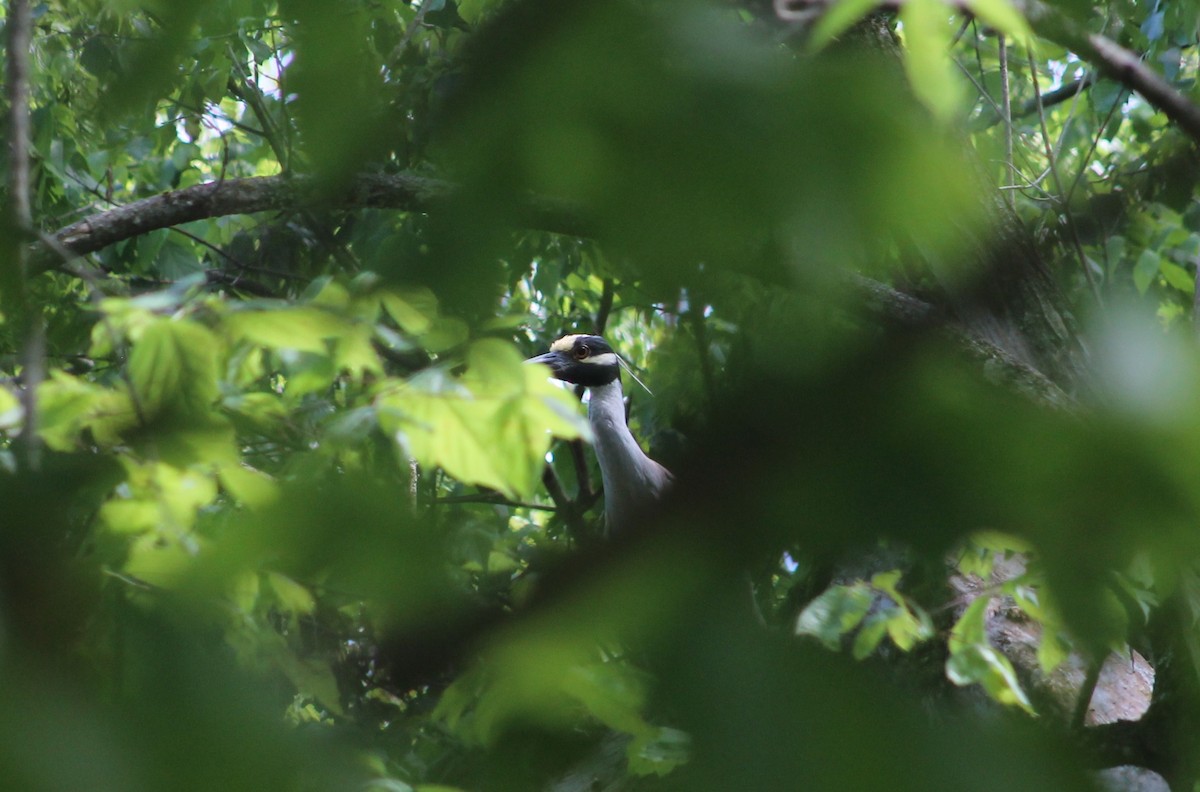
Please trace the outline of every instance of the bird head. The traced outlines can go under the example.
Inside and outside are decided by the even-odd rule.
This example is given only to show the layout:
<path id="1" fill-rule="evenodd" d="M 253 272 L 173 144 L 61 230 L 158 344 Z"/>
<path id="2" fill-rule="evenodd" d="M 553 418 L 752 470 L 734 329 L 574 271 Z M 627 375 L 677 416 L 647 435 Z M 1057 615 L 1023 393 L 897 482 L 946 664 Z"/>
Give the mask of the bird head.
<path id="1" fill-rule="evenodd" d="M 554 377 L 569 383 L 591 387 L 606 385 L 618 379 L 620 371 L 620 361 L 613 349 L 603 338 L 593 335 L 577 334 L 564 336 L 553 343 L 549 351 L 525 361 L 549 366 Z"/>

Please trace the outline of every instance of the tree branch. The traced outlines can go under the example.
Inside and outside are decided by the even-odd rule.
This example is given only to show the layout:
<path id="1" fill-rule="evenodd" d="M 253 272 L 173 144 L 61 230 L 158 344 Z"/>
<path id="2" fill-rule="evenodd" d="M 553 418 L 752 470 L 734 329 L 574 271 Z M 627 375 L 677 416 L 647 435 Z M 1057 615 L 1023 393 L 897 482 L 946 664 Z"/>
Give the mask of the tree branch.
<path id="1" fill-rule="evenodd" d="M 1095 85 L 1097 79 L 1095 73 L 1089 73 L 1076 80 L 1063 84 L 1058 88 L 1041 94 L 1040 106 L 1043 111 L 1073 99 Z M 1038 97 L 1033 97 L 1011 111 L 1012 119 L 1023 118 L 1038 113 L 1039 109 Z M 1003 122 L 1004 118 L 1001 114 L 993 112 L 991 115 L 978 118 L 970 124 L 971 131 L 982 131 Z"/>
<path id="2" fill-rule="evenodd" d="M 160 194 L 113 209 L 99 212 L 55 232 L 53 236 L 64 249 L 75 255 L 84 255 L 98 251 L 113 244 L 157 230 L 202 219 L 269 211 L 290 211 L 329 205 L 338 209 L 384 208 L 426 213 L 453 199 L 455 186 L 442 180 L 405 173 L 400 174 L 359 174 L 339 196 L 319 193 L 315 180 L 305 176 L 278 176 L 224 180 Z M 578 236 L 588 235 L 588 228 L 577 211 L 561 202 L 545 198 L 529 197 L 518 206 L 519 217 L 531 225 L 548 231 Z M 44 246 L 39 246 L 32 265 L 35 272 L 54 268 L 56 260 Z"/>
<path id="3" fill-rule="evenodd" d="M 14 0 L 10 3 L 7 21 L 8 33 L 6 66 L 7 74 L 7 99 L 10 107 L 9 122 L 9 202 L 14 225 L 23 233 L 28 233 L 32 225 L 29 184 L 30 165 L 29 160 L 30 140 L 28 51 L 31 45 L 31 19 L 28 0 Z"/>
<path id="4" fill-rule="evenodd" d="M 16 446 L 22 465 L 31 470 L 38 470 L 40 454 L 36 392 L 44 373 L 45 338 L 41 311 L 29 295 L 30 253 L 26 241 L 34 236 L 30 198 L 30 159 L 31 137 L 29 109 L 29 57 L 32 35 L 32 19 L 28 0 L 11 0 L 7 14 L 6 69 L 9 116 L 8 230 L 12 240 L 8 265 L 0 276 L 0 291 L 16 325 L 23 386 L 19 396 L 24 416 Z"/>
<path id="5" fill-rule="evenodd" d="M 1056 10 L 1035 0 L 1031 0 L 1025 9 L 1029 21 L 1039 33 L 1064 45 L 1086 60 L 1096 65 L 1104 74 L 1140 94 L 1146 101 L 1169 117 L 1193 140 L 1200 142 L 1200 107 L 1191 101 L 1163 77 L 1145 64 L 1136 53 L 1127 50 L 1106 37 L 1085 31 Z"/>
<path id="6" fill-rule="evenodd" d="M 1193 140 L 1200 142 L 1200 106 L 1191 101 L 1168 81 L 1143 63 L 1137 54 L 1098 34 L 1088 32 L 1056 9 L 1038 0 L 1027 0 L 1021 5 L 1028 21 L 1037 34 L 1062 44 L 1085 60 L 1095 65 L 1104 74 L 1138 93 L 1150 104 L 1173 120 Z M 826 13 L 833 4 L 833 0 L 774 0 L 775 13 L 783 21 L 798 24 L 806 28 Z M 885 0 L 878 5 L 887 9 L 899 9 L 904 0 Z M 962 1 L 953 3 L 961 13 L 971 13 L 970 4 Z"/>
<path id="7" fill-rule="evenodd" d="M 443 180 L 403 173 L 399 174 L 366 174 L 358 176 L 336 201 L 315 192 L 315 183 L 311 178 L 279 176 L 227 180 L 165 193 L 90 216 L 58 231 L 52 236 L 61 250 L 77 256 L 95 252 L 115 243 L 153 231 L 196 220 L 238 214 L 299 209 L 321 201 L 343 209 L 384 208 L 426 213 L 452 200 L 456 186 Z M 850 276 L 851 285 L 870 312 L 896 323 L 909 326 L 928 326 L 944 319 L 932 305 L 859 276 Z M 999 362 L 1017 381 L 1022 390 L 1036 395 L 1040 400 L 1065 405 L 1074 401 L 1039 373 L 1018 362 L 993 345 L 958 327 L 951 332 L 977 355 Z M 578 211 L 563 202 L 529 196 L 520 208 L 519 215 L 534 228 L 576 236 L 590 236 L 591 229 Z M 39 271 L 54 268 L 62 259 L 41 243 L 35 263 Z M 584 473 L 580 476 L 582 501 L 592 494 Z"/>
<path id="8" fill-rule="evenodd" d="M 1075 409 L 1078 405 L 1076 401 L 1041 372 L 1019 360 L 1006 350 L 970 331 L 960 323 L 954 321 L 936 306 L 894 289 L 884 283 L 850 272 L 845 279 L 845 285 L 869 314 L 897 326 L 915 329 L 928 328 L 944 332 L 972 357 L 983 362 L 990 378 L 1002 380 L 1004 384 L 1038 403 L 1064 409 Z"/>

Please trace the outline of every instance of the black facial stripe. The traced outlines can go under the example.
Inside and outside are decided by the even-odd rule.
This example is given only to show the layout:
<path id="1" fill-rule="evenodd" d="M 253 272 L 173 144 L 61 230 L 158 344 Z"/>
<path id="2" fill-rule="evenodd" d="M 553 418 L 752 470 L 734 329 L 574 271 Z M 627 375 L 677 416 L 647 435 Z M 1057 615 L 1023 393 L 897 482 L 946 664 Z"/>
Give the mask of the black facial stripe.
<path id="1" fill-rule="evenodd" d="M 571 365 L 565 368 L 558 376 L 565 381 L 589 387 L 599 386 L 608 384 L 619 378 L 619 365 L 608 366 L 591 364 L 583 362 Z"/>

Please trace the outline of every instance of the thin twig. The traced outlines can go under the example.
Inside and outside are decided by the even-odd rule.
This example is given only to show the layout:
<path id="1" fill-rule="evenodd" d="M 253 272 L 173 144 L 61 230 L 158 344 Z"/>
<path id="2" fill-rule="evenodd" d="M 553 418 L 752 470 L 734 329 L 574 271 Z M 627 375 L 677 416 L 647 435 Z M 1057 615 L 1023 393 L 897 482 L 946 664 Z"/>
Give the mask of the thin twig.
<path id="1" fill-rule="evenodd" d="M 1041 97 L 1041 105 L 1044 109 L 1048 109 L 1064 102 L 1074 99 L 1095 84 L 1097 80 L 1096 74 L 1092 72 L 1085 75 L 1079 79 L 1065 84 L 1053 90 L 1043 93 Z M 1034 98 L 1026 101 L 1011 111 L 1011 118 L 1016 119 L 1036 114 L 1039 102 Z M 1000 114 L 996 113 L 989 118 L 978 118 L 971 123 L 971 130 L 977 132 L 985 130 L 1004 121 Z"/>
<path id="2" fill-rule="evenodd" d="M 557 507 L 548 505 L 529 502 L 514 501 L 497 494 L 480 494 L 474 495 L 444 496 L 436 499 L 433 505 L 441 505 L 454 504 L 458 505 L 467 504 L 497 505 L 516 508 L 554 512 L 558 511 Z"/>
<path id="3" fill-rule="evenodd" d="M 421 4 L 414 18 L 406 27 L 404 35 L 401 40 L 393 50 L 389 58 L 389 63 L 399 63 L 413 37 L 416 32 L 424 23 L 425 16 L 432 4 L 432 0 L 422 0 Z"/>
<path id="4" fill-rule="evenodd" d="M 1005 157 L 1005 165 L 1004 186 L 1010 186 L 1013 182 L 1014 169 L 1013 152 L 1013 132 L 1008 48 L 1006 37 L 999 33 L 998 38 L 1000 76 L 1001 82 L 1001 112 L 1004 125 Z M 1005 197 L 1011 209 L 1015 208 L 1015 199 L 1011 192 L 1005 192 Z"/>
<path id="5" fill-rule="evenodd" d="M 1068 206 L 1064 203 L 1061 207 L 1080 265 L 1098 306 L 1103 308 L 1104 302 L 1097 284 L 1092 274 L 1082 247 L 1081 241 Z M 1046 123 L 1044 110 L 1039 102 L 1038 117 L 1050 173 L 1061 201 L 1066 195 L 1059 176 L 1054 153 Z M 1035 97 L 1040 97 L 1037 65 L 1032 49 L 1028 49 L 1028 58 Z"/>
<path id="6" fill-rule="evenodd" d="M 1063 201 L 1069 204 L 1084 175 L 1087 171 L 1089 162 L 1117 108 L 1122 102 L 1126 92 L 1121 92 L 1117 102 L 1115 101 L 1097 130 L 1096 134 L 1093 138 L 1088 151 L 1082 159 L 1082 163 Z"/>
<path id="7" fill-rule="evenodd" d="M 240 60 L 235 57 L 231 47 L 227 51 L 237 76 L 230 74 L 227 87 L 234 96 L 244 101 L 258 119 L 262 129 L 262 133 L 284 172 L 289 169 L 289 154 L 279 135 L 275 121 L 266 107 L 264 95 L 242 70 Z"/>
<path id="8" fill-rule="evenodd" d="M 102 568 L 102 574 L 106 575 L 139 590 L 146 591 L 156 591 L 160 589 L 156 586 L 133 576 L 119 572 L 108 567 Z"/>
<path id="9" fill-rule="evenodd" d="M 583 497 L 578 497 L 573 502 L 567 495 L 556 473 L 548 462 L 543 469 L 542 481 L 555 505 L 555 510 L 567 526 L 571 536 L 576 539 L 583 539 L 586 535 L 586 526 L 582 518 L 583 513 L 590 504 L 584 502 Z"/>

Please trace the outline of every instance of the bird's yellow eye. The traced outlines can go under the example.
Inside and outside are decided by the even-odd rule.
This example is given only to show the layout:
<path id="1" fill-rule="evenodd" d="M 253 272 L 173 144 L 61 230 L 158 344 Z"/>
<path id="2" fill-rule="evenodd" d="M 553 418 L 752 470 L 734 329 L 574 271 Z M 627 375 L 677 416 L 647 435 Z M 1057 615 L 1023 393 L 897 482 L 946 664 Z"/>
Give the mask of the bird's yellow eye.
<path id="1" fill-rule="evenodd" d="M 576 359 L 581 361 L 587 358 L 590 353 L 590 349 L 585 345 L 579 345 L 573 350 L 573 355 Z"/>

